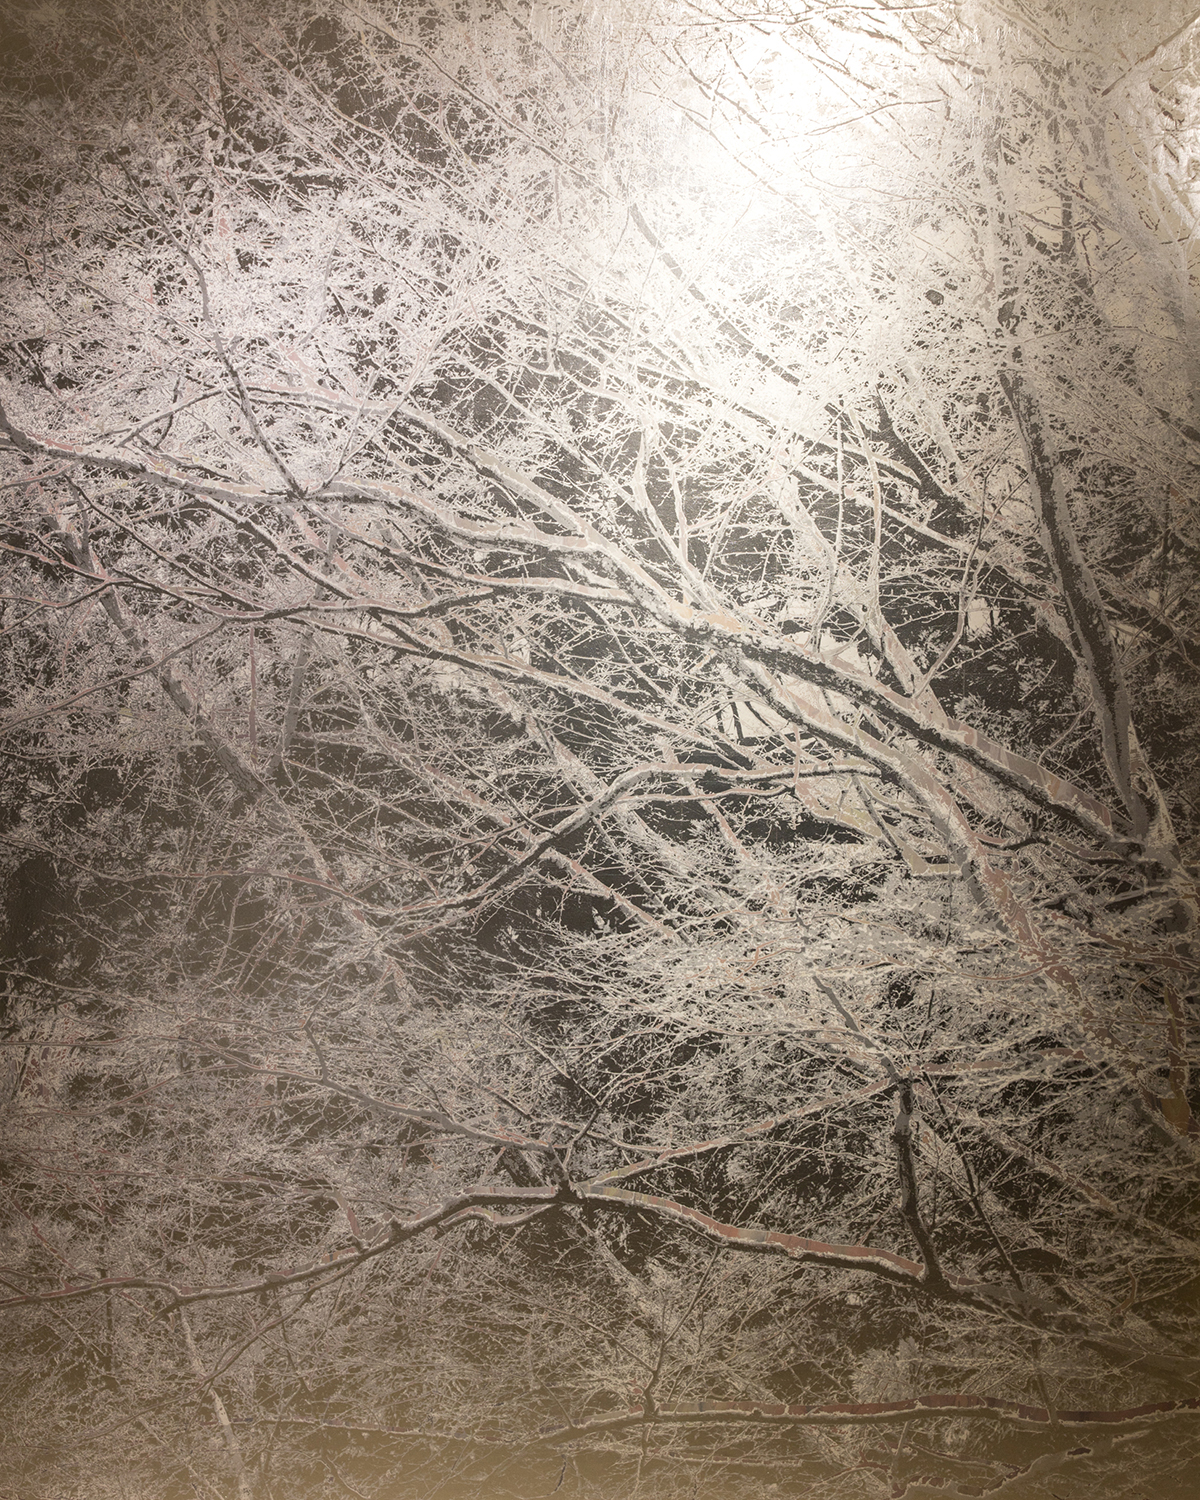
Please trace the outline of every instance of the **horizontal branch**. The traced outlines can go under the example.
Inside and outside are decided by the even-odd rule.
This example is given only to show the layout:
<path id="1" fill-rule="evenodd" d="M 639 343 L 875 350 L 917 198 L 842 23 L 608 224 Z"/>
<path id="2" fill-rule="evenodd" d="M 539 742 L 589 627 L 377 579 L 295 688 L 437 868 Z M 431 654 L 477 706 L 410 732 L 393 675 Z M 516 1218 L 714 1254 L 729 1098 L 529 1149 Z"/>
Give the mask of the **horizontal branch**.
<path id="1" fill-rule="evenodd" d="M 883 1247 L 825 1242 L 786 1232 L 729 1224 L 675 1200 L 592 1182 L 568 1184 L 562 1178 L 556 1186 L 469 1190 L 446 1199 L 413 1220 L 393 1220 L 371 1242 L 311 1260 L 301 1266 L 268 1273 L 249 1282 L 219 1286 L 187 1286 L 162 1278 L 141 1276 L 100 1278 L 80 1285 L 0 1299 L 0 1308 L 73 1300 L 102 1293 L 140 1289 L 163 1291 L 172 1299 L 159 1315 L 192 1303 L 255 1295 L 345 1273 L 426 1233 L 481 1218 L 498 1228 L 517 1227 L 531 1216 L 529 1211 L 573 1204 L 649 1213 L 695 1231 L 729 1249 L 780 1254 L 799 1264 L 870 1274 L 902 1287 L 1005 1319 L 1024 1327 L 1063 1336 L 1092 1349 L 1119 1366 L 1177 1380 L 1194 1381 L 1200 1372 L 1200 1358 L 1149 1351 L 1035 1295 L 946 1273 L 939 1282 L 927 1281 L 924 1266 Z M 488 1144 L 510 1144 L 506 1137 L 488 1136 Z M 518 1211 L 508 1218 L 486 1211 L 494 1209 Z"/>
<path id="2" fill-rule="evenodd" d="M 935 1393 L 895 1401 L 872 1403 L 789 1404 L 754 1400 L 698 1400 L 631 1408 L 621 1416 L 555 1428 L 541 1433 L 542 1442 L 556 1443 L 654 1425 L 745 1424 L 782 1426 L 871 1426 L 881 1424 L 902 1424 L 923 1418 L 973 1418 L 1031 1429 L 1108 1429 L 1162 1422 L 1173 1418 L 1200 1418 L 1200 1398 L 1166 1401 L 1119 1409 L 1062 1410 L 1024 1404 L 1002 1398 L 963 1393 Z"/>

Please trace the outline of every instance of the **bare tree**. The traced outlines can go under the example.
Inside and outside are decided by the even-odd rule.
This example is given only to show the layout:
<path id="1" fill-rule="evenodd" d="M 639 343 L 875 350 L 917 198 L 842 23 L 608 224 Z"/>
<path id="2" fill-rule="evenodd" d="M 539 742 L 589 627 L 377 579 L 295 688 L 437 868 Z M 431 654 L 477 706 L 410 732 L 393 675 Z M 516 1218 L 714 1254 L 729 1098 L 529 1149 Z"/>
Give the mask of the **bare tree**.
<path id="1" fill-rule="evenodd" d="M 1088 35 L 1031 8 L 242 5 L 109 4 L 83 24 L 49 8 L 10 10 L 3 356 L 6 958 L 5 1297 L 10 1466 L 27 1494 L 683 1494 L 922 1495 L 1184 1493 L 1197 1434 L 1195 1017 L 1197 369 L 1192 27 Z"/>

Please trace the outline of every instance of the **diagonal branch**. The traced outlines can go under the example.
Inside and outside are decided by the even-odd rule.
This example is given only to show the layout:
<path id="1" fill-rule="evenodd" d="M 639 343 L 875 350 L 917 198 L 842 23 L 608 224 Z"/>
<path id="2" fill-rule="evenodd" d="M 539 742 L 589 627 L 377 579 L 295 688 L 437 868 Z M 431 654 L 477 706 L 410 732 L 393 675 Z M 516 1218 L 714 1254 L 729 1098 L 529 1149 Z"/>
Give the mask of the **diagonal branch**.
<path id="1" fill-rule="evenodd" d="M 896 1098 L 896 1113 L 893 1134 L 898 1166 L 901 1194 L 900 1204 L 901 1212 L 924 1259 L 923 1284 L 932 1291 L 941 1292 L 947 1289 L 947 1283 L 928 1229 L 920 1213 L 919 1196 L 912 1145 L 911 1120 L 914 1107 L 912 1081 L 906 1078 L 899 1081 Z"/>
<path id="2" fill-rule="evenodd" d="M 1054 460 L 1041 416 L 1022 376 L 1014 369 L 999 373 L 1000 383 L 1020 430 L 1034 483 L 1032 487 L 1044 550 L 1061 585 L 1078 654 L 1084 666 L 1094 710 L 1099 725 L 1107 768 L 1131 821 L 1133 833 L 1159 859 L 1174 865 L 1174 843 L 1166 806 L 1156 786 L 1150 781 L 1152 803 L 1148 803 L 1135 781 L 1135 769 L 1145 774 L 1145 766 L 1139 766 L 1127 685 L 1099 589 L 1079 543 L 1059 465 Z"/>

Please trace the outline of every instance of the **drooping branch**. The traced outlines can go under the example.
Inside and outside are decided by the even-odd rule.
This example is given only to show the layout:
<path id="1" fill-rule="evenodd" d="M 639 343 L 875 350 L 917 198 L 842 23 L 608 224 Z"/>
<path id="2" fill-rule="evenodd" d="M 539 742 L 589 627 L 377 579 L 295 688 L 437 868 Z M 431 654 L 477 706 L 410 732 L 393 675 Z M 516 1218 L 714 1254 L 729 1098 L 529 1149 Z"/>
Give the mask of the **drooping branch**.
<path id="1" fill-rule="evenodd" d="M 1173 1380 L 1193 1381 L 1200 1376 L 1200 1357 L 1146 1349 L 1037 1294 L 944 1272 L 937 1278 L 927 1278 L 926 1266 L 884 1248 L 823 1242 L 788 1232 L 741 1226 L 717 1220 L 703 1211 L 664 1197 L 586 1183 L 574 1189 L 580 1201 L 607 1207 L 641 1211 L 682 1225 L 731 1250 L 780 1255 L 801 1264 L 861 1272 L 953 1304 L 993 1314 L 1024 1327 L 1059 1335 L 1090 1347 L 1120 1368 L 1135 1368 Z"/>
<path id="2" fill-rule="evenodd" d="M 408 413 L 476 470 L 507 489 L 518 501 L 534 505 L 563 530 L 549 533 L 526 521 L 480 522 L 461 515 L 417 486 L 339 477 L 308 498 L 362 499 L 396 503 L 462 542 L 522 546 L 608 565 L 630 603 L 636 601 L 673 634 L 738 655 L 773 674 L 841 695 L 904 730 L 928 748 L 959 758 L 1023 797 L 1034 808 L 1050 812 L 1107 844 L 1120 832 L 1110 810 L 1097 799 L 971 727 L 951 719 L 922 700 L 922 706 L 828 653 L 757 630 L 724 608 L 697 610 L 671 597 L 625 549 L 544 488 L 439 419 Z M 275 551 L 280 544 L 239 507 L 250 501 L 278 506 L 286 497 L 248 486 L 204 481 L 157 460 L 132 461 L 120 456 L 34 437 L 15 426 L 0 407 L 0 427 L 21 450 L 185 490 L 235 524 L 245 525 Z M 343 598 L 367 609 L 387 604 L 342 563 L 336 581 Z M 319 587 L 336 586 L 326 571 L 289 553 L 286 561 Z M 820 733 L 816 719 L 809 727 Z"/>

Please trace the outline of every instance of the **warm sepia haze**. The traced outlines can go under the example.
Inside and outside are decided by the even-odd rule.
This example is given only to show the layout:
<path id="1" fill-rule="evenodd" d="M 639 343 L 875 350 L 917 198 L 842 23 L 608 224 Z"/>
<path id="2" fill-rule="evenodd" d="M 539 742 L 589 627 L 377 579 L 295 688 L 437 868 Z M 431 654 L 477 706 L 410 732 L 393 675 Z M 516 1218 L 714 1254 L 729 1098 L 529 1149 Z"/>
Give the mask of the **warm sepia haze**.
<path id="1" fill-rule="evenodd" d="M 1200 659 L 1200 24 L 1185 4 L 723 4 L 718 0 L 119 0 L 4 4 L 0 156 L 0 894 L 0 1500 L 682 1500 L 1189 1499 L 1200 1453 L 1200 1091 L 1197 1087 Z"/>

